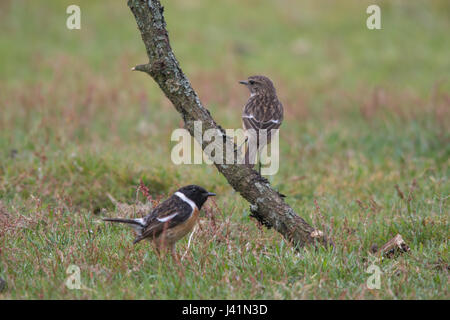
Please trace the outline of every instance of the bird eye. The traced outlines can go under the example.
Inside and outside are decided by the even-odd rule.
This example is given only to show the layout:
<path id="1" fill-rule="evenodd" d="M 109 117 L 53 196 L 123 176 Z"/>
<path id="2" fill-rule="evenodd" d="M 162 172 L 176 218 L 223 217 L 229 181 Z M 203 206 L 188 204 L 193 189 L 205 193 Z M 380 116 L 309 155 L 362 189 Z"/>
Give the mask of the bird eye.
<path id="1" fill-rule="evenodd" d="M 253 80 L 249 80 L 249 84 L 253 85 L 254 83 L 255 85 L 255 81 Z"/>

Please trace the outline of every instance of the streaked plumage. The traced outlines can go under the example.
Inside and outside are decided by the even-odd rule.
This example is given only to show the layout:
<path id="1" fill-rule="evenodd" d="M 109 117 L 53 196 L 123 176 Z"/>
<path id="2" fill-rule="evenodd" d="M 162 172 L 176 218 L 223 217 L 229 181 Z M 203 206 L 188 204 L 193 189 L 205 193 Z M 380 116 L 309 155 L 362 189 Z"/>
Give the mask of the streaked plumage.
<path id="1" fill-rule="evenodd" d="M 251 94 L 243 110 L 242 118 L 244 130 L 255 129 L 256 136 L 250 134 L 248 143 L 255 143 L 258 153 L 266 144 L 270 144 L 271 140 L 271 129 L 277 129 L 281 126 L 283 119 L 283 107 L 277 96 L 275 87 L 270 79 L 264 76 L 251 76 L 245 81 L 240 81 L 240 83 L 247 86 Z M 247 143 L 247 145 L 245 156 L 245 163 L 250 165 L 254 161 L 256 154 L 251 154 Z M 260 141 L 259 132 L 265 129 L 267 130 L 267 142 Z"/>

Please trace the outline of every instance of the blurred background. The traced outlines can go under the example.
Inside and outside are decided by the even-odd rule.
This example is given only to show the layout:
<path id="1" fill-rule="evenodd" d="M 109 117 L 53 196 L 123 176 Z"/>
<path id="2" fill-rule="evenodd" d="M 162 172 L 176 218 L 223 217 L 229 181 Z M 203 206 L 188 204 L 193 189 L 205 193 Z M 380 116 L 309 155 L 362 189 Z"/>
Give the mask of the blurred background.
<path id="1" fill-rule="evenodd" d="M 214 118 L 225 128 L 240 128 L 242 108 L 249 94 L 237 81 L 255 74 L 267 75 L 273 80 L 285 109 L 285 118 L 280 135 L 281 152 L 280 171 L 270 179 L 276 188 L 288 196 L 287 200 L 309 223 L 320 223 L 338 239 L 357 242 L 355 250 L 367 250 L 374 241 L 384 242 L 394 232 L 400 232 L 410 242 L 423 243 L 434 237 L 445 242 L 448 236 L 445 198 L 449 190 L 448 184 L 450 105 L 450 2 L 435 0 L 422 1 L 240 0 L 215 1 L 201 0 L 163 0 L 172 47 L 185 73 Z M 13 232 L 22 225 L 31 226 L 40 219 L 48 219 L 55 231 L 66 226 L 52 220 L 53 215 L 81 213 L 87 224 L 104 210 L 115 210 L 106 193 L 125 203 L 144 198 L 135 191 L 141 180 L 148 187 L 152 196 L 159 198 L 185 184 L 196 183 L 219 194 L 216 205 L 234 223 L 248 226 L 247 233 L 258 239 L 262 232 L 248 216 L 247 204 L 228 185 L 212 165 L 175 166 L 170 160 L 171 132 L 182 125 L 181 118 L 151 78 L 142 73 L 131 72 L 130 68 L 148 60 L 133 16 L 124 1 L 50 0 L 43 1 L 1 0 L 0 5 L 0 221 L 3 225 L 2 248 L 15 248 L 3 253 L 1 274 L 13 284 L 14 292 L 7 297 L 25 297 L 25 285 L 9 267 L 30 261 L 33 255 L 19 248 L 23 240 Z M 415 220 L 399 224 L 405 206 L 394 206 L 400 200 L 394 186 L 398 185 L 407 194 L 414 182 L 421 187 L 414 213 L 418 217 L 435 219 L 433 227 Z M 67 30 L 66 7 L 75 3 L 81 7 L 81 30 Z M 375 2 L 381 9 L 381 30 L 368 30 L 366 8 Z M 430 291 L 407 293 L 402 297 L 440 297 L 445 277 L 435 283 L 430 275 Z M 57 291 L 53 296 L 44 284 L 29 296 L 60 297 L 70 293 Z M 376 212 L 370 220 L 376 227 L 369 228 L 360 221 L 372 208 Z M 281 239 L 273 231 L 264 231 L 276 244 Z M 217 293 L 206 297 L 240 297 L 232 293 Z M 204 298 L 201 288 L 193 297 Z M 273 295 L 249 295 L 253 297 L 277 297 Z M 346 227 L 357 233 L 344 233 Z"/>

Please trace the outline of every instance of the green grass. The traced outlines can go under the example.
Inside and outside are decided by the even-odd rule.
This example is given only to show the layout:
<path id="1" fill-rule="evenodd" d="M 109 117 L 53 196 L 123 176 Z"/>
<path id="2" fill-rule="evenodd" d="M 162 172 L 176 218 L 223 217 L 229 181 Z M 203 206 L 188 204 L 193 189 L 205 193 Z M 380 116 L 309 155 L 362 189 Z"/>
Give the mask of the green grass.
<path id="1" fill-rule="evenodd" d="M 378 1 L 382 11 L 382 30 L 372 32 L 365 27 L 367 1 L 255 1 L 163 1 L 173 48 L 185 72 L 216 120 L 225 128 L 240 128 L 240 113 L 248 94 L 236 81 L 254 73 L 272 77 L 287 112 L 280 136 L 281 170 L 269 180 L 287 197 L 287 201 L 306 221 L 330 234 L 336 245 L 334 250 L 306 248 L 298 252 L 275 231 L 259 227 L 249 216 L 249 206 L 211 165 L 175 166 L 170 160 L 172 131 L 183 122 L 154 82 L 147 75 L 130 72 L 130 67 L 148 60 L 134 20 L 124 1 L 76 1 L 82 9 L 82 30 L 70 31 L 65 28 L 65 8 L 75 1 L 2 1 L 0 5 L 0 275 L 8 284 L 0 299 L 240 299 L 449 299 L 448 287 L 449 191 L 448 172 L 450 148 L 450 72 L 449 5 L 447 1 Z M 141 180 L 148 188 L 155 203 L 184 184 L 197 183 L 219 195 L 207 204 L 188 251 L 186 238 L 177 245 L 178 252 L 186 255 L 179 266 L 170 257 L 160 261 L 147 244 L 132 245 L 133 233 L 122 226 L 105 225 L 99 218 L 125 214 L 108 199 L 108 193 L 122 203 L 135 204 L 146 200 L 137 189 Z M 382 245 L 400 232 L 412 252 L 390 259 L 377 259 L 368 253 L 372 244 Z M 383 270 L 380 290 L 366 289 L 367 269 L 373 262 Z M 64 285 L 71 263 L 81 268 L 82 290 L 70 290 Z"/>

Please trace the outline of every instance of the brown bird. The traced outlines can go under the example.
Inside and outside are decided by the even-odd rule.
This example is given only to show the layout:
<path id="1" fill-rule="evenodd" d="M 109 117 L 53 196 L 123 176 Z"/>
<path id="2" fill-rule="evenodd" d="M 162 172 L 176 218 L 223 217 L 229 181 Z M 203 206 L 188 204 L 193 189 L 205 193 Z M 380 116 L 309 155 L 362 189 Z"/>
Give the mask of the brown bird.
<path id="1" fill-rule="evenodd" d="M 265 145 L 271 142 L 272 129 L 279 129 L 283 120 L 283 107 L 277 96 L 275 87 L 270 79 L 264 76 L 258 75 L 251 76 L 245 81 L 239 81 L 240 84 L 246 85 L 250 92 L 250 96 L 243 110 L 242 118 L 244 130 L 248 133 L 248 139 L 245 154 L 245 164 L 253 166 L 256 154 L 260 152 Z M 260 139 L 261 130 L 267 130 L 267 140 Z M 254 144 L 255 148 L 249 148 L 250 144 Z M 261 169 L 261 164 L 259 160 L 259 173 Z"/>
<path id="2" fill-rule="evenodd" d="M 104 221 L 123 223 L 127 224 L 135 230 L 136 234 L 133 244 L 145 239 L 152 241 L 158 252 L 167 248 L 171 249 L 173 256 L 175 253 L 175 243 L 182 238 L 192 230 L 198 220 L 199 212 L 203 205 L 210 196 L 215 196 L 215 194 L 207 191 L 202 187 L 195 185 L 189 185 L 181 188 L 166 200 L 154 208 L 148 215 L 143 218 L 132 219 L 112 218 L 103 218 Z"/>

